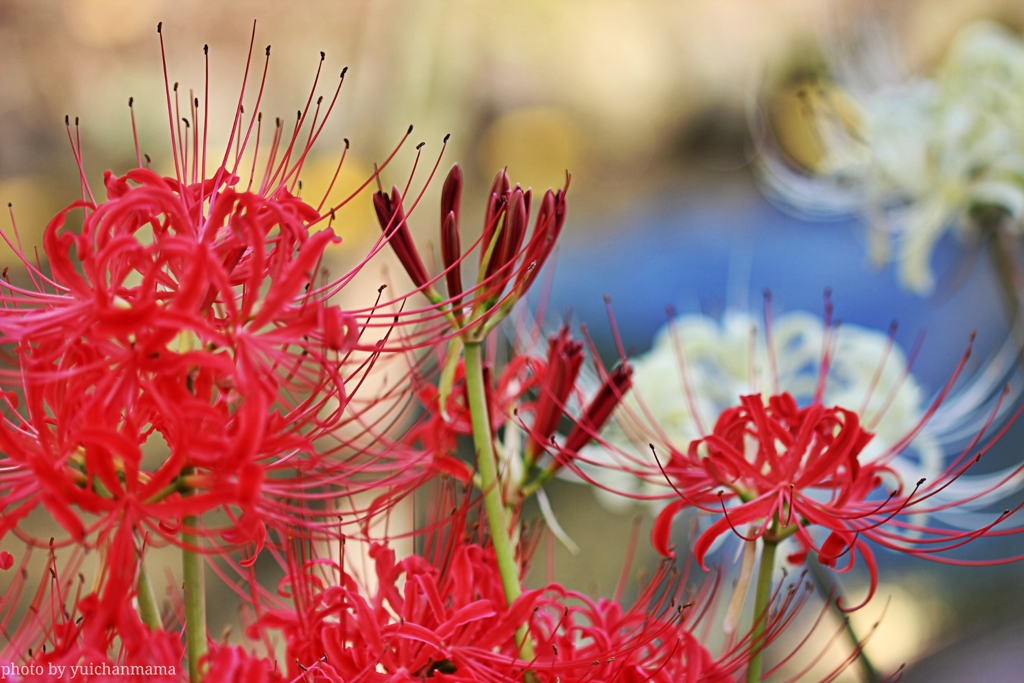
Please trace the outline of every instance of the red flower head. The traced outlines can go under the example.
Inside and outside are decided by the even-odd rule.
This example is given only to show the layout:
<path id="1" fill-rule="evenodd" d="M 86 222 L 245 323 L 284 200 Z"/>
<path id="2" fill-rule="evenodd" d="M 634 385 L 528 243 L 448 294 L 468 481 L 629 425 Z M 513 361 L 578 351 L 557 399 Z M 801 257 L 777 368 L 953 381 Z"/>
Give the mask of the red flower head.
<path id="1" fill-rule="evenodd" d="M 249 634 L 263 636 L 276 629 L 284 634 L 291 676 L 334 682 L 409 683 L 427 678 L 458 683 L 521 681 L 528 670 L 532 680 L 545 683 L 588 681 L 603 683 L 724 683 L 734 681 L 747 665 L 753 653 L 772 643 L 789 624 L 808 596 L 807 589 L 780 590 L 774 597 L 768 626 L 756 641 L 749 634 L 729 639 L 720 655 L 713 655 L 700 641 L 697 628 L 714 613 L 717 576 L 693 593 L 687 590 L 686 577 L 664 562 L 629 609 L 621 607 L 619 593 L 612 599 L 594 600 L 553 583 L 540 590 L 527 591 L 507 606 L 492 549 L 452 537 L 444 542 L 439 534 L 427 556 L 414 555 L 397 562 L 391 549 L 376 544 L 371 552 L 376 565 L 377 589 L 367 592 L 334 564 L 313 558 L 290 566 L 278 593 L 289 601 L 264 615 Z M 517 626 L 525 622 L 537 654 L 529 661 L 521 659 L 516 641 Z"/>
<path id="2" fill-rule="evenodd" d="M 908 445 L 939 406 L 963 368 L 969 349 L 956 371 L 915 429 L 877 457 L 861 458 L 873 435 L 862 426 L 858 413 L 845 407 L 822 405 L 820 386 L 814 401 L 802 408 L 788 392 L 768 397 L 757 394 L 740 397 L 740 404 L 721 413 L 710 433 L 690 443 L 686 453 L 673 449 L 667 463 L 657 465 L 678 498 L 659 513 L 651 538 L 658 551 L 671 556 L 670 538 L 673 517 L 686 506 L 719 516 L 697 539 L 694 552 L 701 565 L 715 540 L 731 531 L 748 542 L 761 538 L 774 543 L 793 536 L 803 549 L 789 555 L 790 562 L 801 563 L 809 550 L 814 551 L 823 564 L 847 572 L 860 554 L 872 577 L 868 601 L 877 585 L 877 570 L 868 539 L 884 547 L 941 562 L 975 564 L 941 555 L 982 536 L 1021 532 L 1020 528 L 993 530 L 1021 506 L 994 516 L 983 528 L 964 531 L 928 527 L 920 523 L 920 518 L 977 499 L 1015 476 L 1019 468 L 961 501 L 947 501 L 942 494 L 978 460 L 991 444 L 974 451 L 989 426 L 989 422 L 955 461 L 932 482 L 924 478 L 909 486 L 889 463 Z M 824 541 L 814 539 L 815 527 L 829 531 Z M 825 367 L 820 374 L 822 384 L 827 374 Z M 989 420 L 1000 410 L 997 403 Z M 749 537 L 740 529 L 751 529 Z"/>
<path id="3" fill-rule="evenodd" d="M 315 207 L 296 196 L 299 173 L 340 91 L 344 70 L 330 101 L 313 100 L 317 83 L 289 136 L 279 124 L 268 148 L 260 149 L 262 82 L 251 115 L 243 113 L 244 86 L 231 126 L 229 146 L 208 175 L 205 104 L 194 98 L 179 117 L 177 86 L 166 88 L 175 176 L 163 178 L 143 165 L 121 176 L 105 173 L 106 199 L 95 199 L 82 171 L 84 198 L 61 211 L 47 226 L 43 242 L 50 272 L 21 254 L 30 284 L 0 283 L 0 341 L 14 348 L 13 369 L 2 372 L 5 417 L 0 423 L 2 536 L 41 503 L 75 540 L 107 545 L 126 563 L 111 574 L 133 581 L 136 537 L 151 534 L 179 544 L 183 521 L 219 508 L 228 520 L 222 529 L 185 528 L 229 545 L 263 542 L 267 525 L 288 524 L 295 501 L 347 486 L 358 490 L 385 476 L 392 491 L 418 481 L 431 460 L 382 438 L 388 418 L 364 422 L 358 412 L 377 397 L 355 396 L 369 370 L 392 354 L 406 364 L 405 347 L 386 342 L 396 322 L 389 303 L 356 312 L 343 310 L 331 301 L 355 272 L 329 282 L 318 279 L 326 247 L 340 240 L 327 224 L 337 207 Z M 157 461 L 142 457 L 146 441 L 164 442 L 166 454 Z M 407 387 L 395 385 L 385 392 L 398 405 Z M 240 168 L 248 153 L 253 158 L 251 169 Z M 70 136 L 80 169 L 82 155 Z"/>
<path id="4" fill-rule="evenodd" d="M 529 615 L 540 592 L 529 592 L 507 608 L 493 553 L 474 544 L 449 545 L 430 562 L 417 554 L 397 562 L 393 550 L 375 543 L 370 551 L 376 567 L 377 589 L 369 596 L 341 568 L 319 559 L 291 565 L 281 587 L 295 597 L 295 606 L 268 612 L 255 627 L 255 632 L 274 629 L 283 631 L 294 675 L 313 668 L 324 681 L 364 680 L 370 682 L 418 680 L 424 676 L 441 676 L 440 680 L 461 681 L 487 680 L 488 657 L 497 657 L 502 661 L 516 661 L 514 636 L 517 628 Z"/>

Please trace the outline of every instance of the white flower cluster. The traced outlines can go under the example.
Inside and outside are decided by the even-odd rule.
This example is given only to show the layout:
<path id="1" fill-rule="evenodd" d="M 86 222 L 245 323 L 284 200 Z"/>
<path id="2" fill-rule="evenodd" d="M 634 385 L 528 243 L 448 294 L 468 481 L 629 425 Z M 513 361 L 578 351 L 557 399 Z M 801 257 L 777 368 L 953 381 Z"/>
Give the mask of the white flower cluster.
<path id="1" fill-rule="evenodd" d="M 870 218 L 875 260 L 886 261 L 893 241 L 902 284 L 913 292 L 929 293 L 935 285 L 929 260 L 938 238 L 951 228 L 965 235 L 975 229 L 967 214 L 975 206 L 998 207 L 1007 213 L 1012 230 L 1020 231 L 1024 217 L 1024 40 L 1001 26 L 987 21 L 969 24 L 957 34 L 934 78 L 886 85 L 871 92 L 855 94 L 852 104 L 840 92 L 841 107 L 828 97 L 810 106 L 824 156 L 815 170 L 819 177 L 810 179 L 791 170 L 780 159 L 765 158 L 763 168 L 770 188 L 794 205 L 810 209 L 857 210 Z"/>

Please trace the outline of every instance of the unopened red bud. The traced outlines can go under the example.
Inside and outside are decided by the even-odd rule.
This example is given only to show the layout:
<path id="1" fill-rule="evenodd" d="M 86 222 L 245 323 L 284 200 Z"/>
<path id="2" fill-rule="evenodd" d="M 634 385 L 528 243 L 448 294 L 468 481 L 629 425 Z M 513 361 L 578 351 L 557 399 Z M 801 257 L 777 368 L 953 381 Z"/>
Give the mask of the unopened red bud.
<path id="1" fill-rule="evenodd" d="M 494 233 L 498 228 L 503 212 L 508 206 L 508 196 L 510 188 L 510 182 L 506 172 L 503 168 L 496 176 L 492 183 L 490 195 L 485 213 L 484 222 L 481 258 L 483 258 L 494 237 Z M 482 261 L 481 266 L 486 265 Z"/>
<path id="2" fill-rule="evenodd" d="M 531 285 L 553 249 L 565 220 L 565 206 L 564 195 L 562 191 L 555 192 L 548 190 L 542 200 L 532 234 L 524 253 L 523 263 L 516 280 L 515 289 L 520 292 L 527 290 Z"/>
<path id="3" fill-rule="evenodd" d="M 584 359 L 583 344 L 571 338 L 568 326 L 563 326 L 556 335 L 550 336 L 546 371 L 541 384 L 540 392 L 536 405 L 534 421 L 527 447 L 528 458 L 532 459 L 543 450 L 543 445 L 547 443 L 557 427 L 565 410 L 565 404 L 574 386 Z"/>
<path id="4" fill-rule="evenodd" d="M 373 202 L 377 217 L 383 231 L 397 256 L 413 282 L 418 287 L 423 287 L 429 279 L 425 268 L 411 237 L 402 206 L 402 199 L 401 194 L 397 187 L 393 187 L 390 198 L 381 191 L 373 195 Z"/>
<path id="5" fill-rule="evenodd" d="M 461 277 L 461 265 L 459 261 L 461 254 L 460 238 L 457 223 L 457 216 L 454 211 L 448 213 L 442 220 L 441 242 L 443 263 L 446 270 L 446 281 L 449 295 L 453 300 L 451 305 L 457 316 L 460 315 L 458 298 L 463 292 Z"/>
<path id="6" fill-rule="evenodd" d="M 539 208 L 534 230 L 534 237 L 539 233 L 550 233 L 554 223 L 554 218 L 556 202 L 556 194 L 549 188 L 545 193 Z"/>
<path id="7" fill-rule="evenodd" d="M 563 190 L 558 190 L 555 194 L 554 227 L 552 234 L 554 240 L 557 240 L 566 219 L 566 209 L 565 194 Z"/>
<path id="8" fill-rule="evenodd" d="M 503 252 L 502 266 L 514 260 L 518 254 L 524 239 L 529 219 L 529 199 L 528 194 L 524 192 L 517 186 L 512 195 L 509 212 L 509 228 Z"/>
<path id="9" fill-rule="evenodd" d="M 491 187 L 491 193 L 499 196 L 504 196 L 508 194 L 511 186 L 508 175 L 505 169 L 503 169 L 497 173 Z"/>
<path id="10" fill-rule="evenodd" d="M 603 427 L 631 385 L 631 368 L 627 365 L 622 365 L 617 368 L 607 377 L 597 393 L 585 410 L 583 415 L 567 438 L 563 448 L 566 452 L 575 453 L 589 442 Z"/>
<path id="11" fill-rule="evenodd" d="M 450 213 L 454 213 L 454 221 L 456 229 L 458 229 L 460 217 L 460 211 L 461 197 L 463 186 L 463 176 L 459 164 L 454 164 L 443 184 L 441 196 L 441 217 L 442 225 Z"/>
<path id="12" fill-rule="evenodd" d="M 503 270 L 508 263 L 514 260 L 522 243 L 528 220 L 528 215 L 525 210 L 524 193 L 518 185 L 511 191 L 508 208 L 505 213 L 500 235 L 498 236 L 496 245 L 487 266 L 486 275 L 487 279 L 499 274 L 500 284 L 495 283 L 494 290 L 501 289 L 510 277 L 510 272 Z"/>
<path id="13" fill-rule="evenodd" d="M 507 203 L 505 196 L 492 193 L 489 198 L 485 212 L 481 252 L 481 267 L 484 268 L 487 264 L 483 262 L 487 255 L 487 250 L 495 240 L 495 234 L 499 229 Z M 493 255 L 500 247 L 495 243 L 490 259 L 493 260 Z"/>

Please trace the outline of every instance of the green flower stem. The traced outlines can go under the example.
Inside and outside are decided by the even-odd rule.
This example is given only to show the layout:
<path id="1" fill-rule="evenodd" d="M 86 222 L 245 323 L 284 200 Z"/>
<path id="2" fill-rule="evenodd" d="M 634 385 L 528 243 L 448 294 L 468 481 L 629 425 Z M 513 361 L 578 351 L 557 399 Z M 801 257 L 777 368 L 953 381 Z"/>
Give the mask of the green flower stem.
<path id="1" fill-rule="evenodd" d="M 139 615 L 143 622 L 152 630 L 162 629 L 162 622 L 158 605 L 156 601 L 144 562 L 144 558 L 140 558 L 139 571 L 137 583 L 137 598 Z"/>
<path id="2" fill-rule="evenodd" d="M 560 465 L 558 462 L 552 462 L 549 466 L 540 472 L 532 481 L 526 482 L 526 478 L 530 475 L 528 472 L 524 473 L 524 481 L 520 486 L 520 495 L 524 500 L 535 493 L 541 488 L 553 477 Z"/>
<path id="3" fill-rule="evenodd" d="M 187 549 L 187 547 L 198 547 L 200 540 L 195 534 L 182 532 L 182 541 L 185 546 L 182 550 L 185 613 L 186 621 L 185 625 L 189 679 L 191 683 L 199 683 L 203 677 L 199 662 L 208 652 L 204 571 L 204 560 L 201 553 Z M 186 516 L 183 520 L 184 527 L 195 529 L 199 523 L 196 516 Z"/>
<path id="4" fill-rule="evenodd" d="M 507 603 L 512 604 L 522 593 L 518 568 L 509 534 L 498 474 L 485 391 L 482 362 L 482 348 L 480 342 L 466 342 L 464 353 L 465 375 L 474 439 L 477 455 L 477 467 L 492 541 Z M 521 657 L 526 660 L 533 660 L 534 654 L 527 627 L 524 623 L 517 631 L 516 637 Z"/>
<path id="5" fill-rule="evenodd" d="M 758 572 L 753 616 L 754 622 L 751 634 L 751 646 L 755 651 L 748 668 L 746 679 L 747 683 L 758 683 L 761 679 L 763 664 L 763 653 L 765 648 L 764 635 L 768 621 L 768 606 L 770 601 L 772 586 L 772 578 L 778 541 L 763 539 L 763 547 L 761 560 Z"/>

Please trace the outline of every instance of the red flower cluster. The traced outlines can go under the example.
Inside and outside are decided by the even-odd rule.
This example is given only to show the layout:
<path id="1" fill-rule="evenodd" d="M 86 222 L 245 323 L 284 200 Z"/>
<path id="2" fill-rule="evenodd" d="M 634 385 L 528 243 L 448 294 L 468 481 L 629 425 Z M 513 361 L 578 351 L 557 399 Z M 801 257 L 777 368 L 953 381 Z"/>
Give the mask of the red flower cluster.
<path id="1" fill-rule="evenodd" d="M 442 542 L 439 530 L 429 556 L 413 555 L 397 562 L 391 549 L 376 544 L 370 552 L 375 562 L 378 588 L 369 596 L 338 566 L 323 560 L 289 561 L 278 597 L 289 599 L 281 607 L 266 614 L 249 631 L 254 638 L 282 632 L 287 645 L 288 677 L 337 682 L 410 683 L 426 678 L 461 683 L 488 681 L 507 683 L 528 679 L 546 683 L 582 681 L 639 683 L 689 681 L 707 683 L 732 682 L 748 661 L 753 644 L 749 635 L 726 647 L 726 652 L 716 659 L 694 633 L 713 608 L 717 581 L 711 581 L 686 604 L 682 601 L 686 580 L 666 564 L 643 589 L 631 609 L 624 609 L 617 600 L 594 600 L 556 584 L 526 592 L 510 605 L 506 605 L 493 550 L 458 538 L 455 528 L 465 521 L 465 507 L 442 527 L 447 541 Z M 765 641 L 777 638 L 802 603 L 801 595 L 793 590 L 778 596 Z M 538 650 L 530 661 L 520 658 L 514 633 L 525 622 Z"/>
<path id="2" fill-rule="evenodd" d="M 359 421 L 357 401 L 372 403 L 377 397 L 354 397 L 380 354 L 394 315 L 376 307 L 361 311 L 359 320 L 330 301 L 352 275 L 324 282 L 319 277 L 326 247 L 341 240 L 324 224 L 331 217 L 294 195 L 302 165 L 324 124 L 319 118 L 322 98 L 300 113 L 289 141 L 277 128 L 261 179 L 254 166 L 246 185 L 238 171 L 251 136 L 258 146 L 262 116 L 236 110 L 231 137 L 242 139 L 209 177 L 206 172 L 205 122 L 196 98 L 184 129 L 171 125 L 176 177 L 162 177 L 142 165 L 122 176 L 105 173 L 106 199 L 96 200 L 83 180 L 83 198 L 60 212 L 45 229 L 44 246 L 50 273 L 21 253 L 28 283 L 0 282 L 0 342 L 12 351 L 10 368 L 0 372 L 5 417 L 0 422 L 0 538 L 14 529 L 41 504 L 67 532 L 68 542 L 101 549 L 106 560 L 98 607 L 84 616 L 102 630 L 120 623 L 120 600 L 134 593 L 142 546 L 170 542 L 211 552 L 247 544 L 261 550 L 268 528 L 291 525 L 301 499 L 321 499 L 342 488 L 366 490 L 384 475 L 391 490 L 414 485 L 435 468 L 431 457 L 381 438 L 383 428 Z M 204 514 L 216 510 L 223 514 L 222 528 L 209 527 Z M 409 387 L 387 389 L 395 403 Z M 144 454 L 156 442 L 159 458 Z"/>

